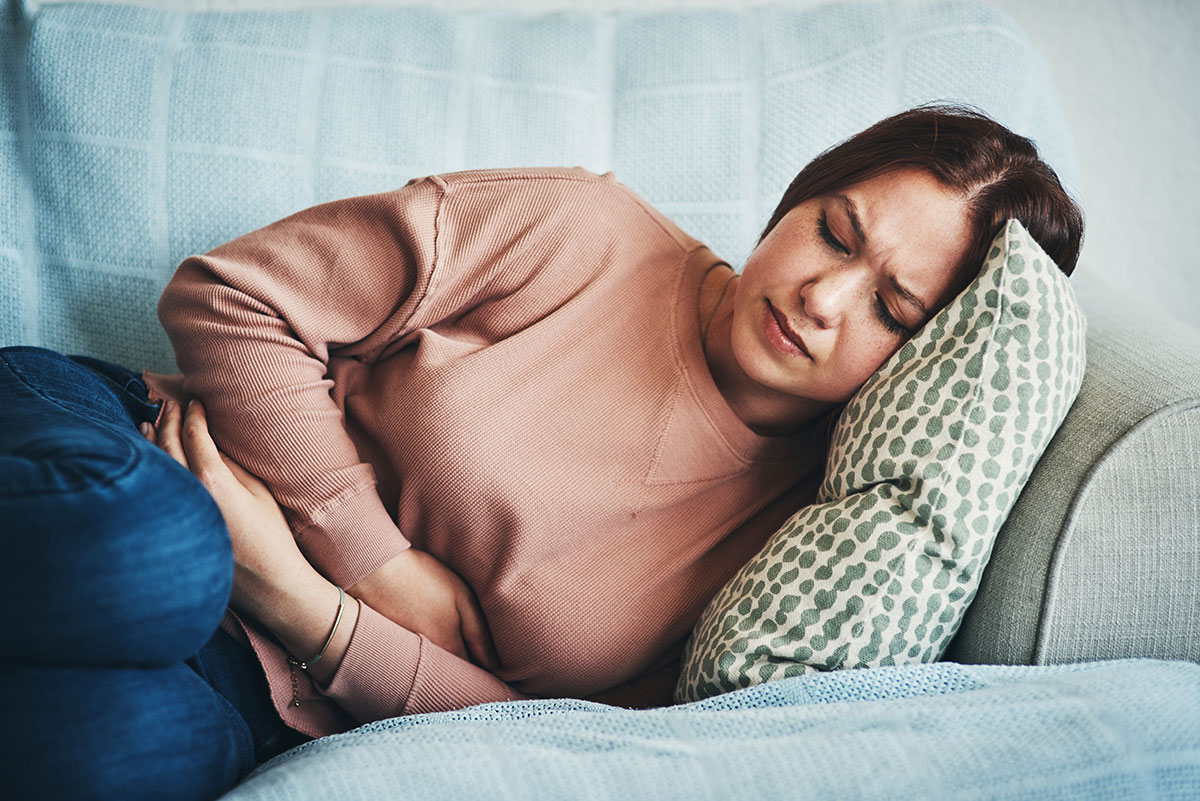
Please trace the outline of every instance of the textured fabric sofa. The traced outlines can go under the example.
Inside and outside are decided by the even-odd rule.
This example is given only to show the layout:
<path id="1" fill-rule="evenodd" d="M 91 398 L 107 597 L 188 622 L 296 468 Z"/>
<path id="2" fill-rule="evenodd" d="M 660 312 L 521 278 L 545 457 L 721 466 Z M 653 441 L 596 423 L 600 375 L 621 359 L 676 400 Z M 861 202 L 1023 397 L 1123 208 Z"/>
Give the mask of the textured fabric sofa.
<path id="1" fill-rule="evenodd" d="M 396 187 L 414 176 L 476 167 L 570 165 L 609 171 L 738 268 L 794 172 L 824 148 L 899 109 L 937 98 L 968 101 L 1033 139 L 1070 188 L 1078 179 L 1073 150 L 1044 62 L 1011 18 L 977 3 L 908 4 L 879 2 L 651 12 L 527 14 L 501 10 L 448 12 L 430 8 L 315 9 L 280 12 L 187 12 L 114 5 L 10 3 L 0 27 L 0 343 L 38 345 L 166 372 L 175 370 L 170 348 L 153 312 L 158 295 L 180 260 L 315 202 Z M 928 710 L 902 705 L 932 694 L 948 699 L 940 715 L 968 709 L 967 691 L 1046 680 L 1010 697 L 1012 711 L 1041 688 L 1078 698 L 1118 697 L 1154 713 L 1199 711 L 1200 602 L 1200 331 L 1131 302 L 1089 274 L 1085 258 L 1074 282 L 1089 321 L 1087 373 L 1082 391 L 1002 530 L 967 618 L 941 665 L 915 667 L 888 690 L 860 694 L 851 676 L 796 678 L 729 706 L 811 707 L 822 685 L 837 702 L 893 699 L 882 718 L 809 714 L 804 730 L 912 732 Z M 286 754 L 235 794 L 245 798 L 329 796 L 347 788 L 348 746 L 378 770 L 410 758 L 436 771 L 427 754 L 369 758 L 371 751 L 452 719 L 377 726 Z M 595 733 L 602 707 L 575 702 L 518 702 L 466 718 L 519 726 L 521 718 L 565 715 L 533 749 L 499 758 L 503 729 L 478 729 L 497 772 L 413 784 L 445 797 L 491 787 L 495 797 L 529 797 L 531 784 L 496 785 L 521 756 L 550 759 Z M 1124 763 L 1097 747 L 1061 759 L 1084 759 L 1130 797 L 1186 797 L 1200 786 L 1199 734 L 1176 724 L 1190 750 L 1145 736 L 1127 750 L 1170 759 Z M 1051 741 L 1082 734 L 1068 714 L 1058 728 L 1010 741 L 988 766 L 1013 777 Z M 644 718 L 663 737 L 639 739 L 639 719 L 622 718 L 621 731 L 660 756 L 695 739 L 668 733 L 692 718 Z M 597 747 L 579 770 L 638 770 L 639 761 L 604 763 L 623 749 Z M 1067 781 L 1062 764 L 1046 757 L 1024 781 Z M 1063 688 L 1062 676 L 1101 676 L 1098 660 L 1117 660 L 1108 681 Z M 847 763 L 846 797 L 877 797 L 888 785 L 852 780 Z M 1175 690 L 1138 696 L 1141 671 L 1154 671 Z M 376 781 L 345 797 L 385 797 L 389 775 L 371 774 Z M 1033 785 L 999 781 L 997 793 L 969 796 L 1023 798 Z M 629 788 L 599 782 L 579 796 L 628 795 Z M 1168 762 L 1182 779 L 1174 785 L 1147 778 Z M 994 672 L 968 665 L 1065 666 Z M 936 744 L 961 756 L 971 750 L 962 738 Z M 697 763 L 666 760 L 655 769 L 694 770 Z M 942 774 L 947 792 L 970 779 Z M 680 783 L 653 796 L 686 795 Z M 713 698 L 695 716 L 723 709 Z"/>

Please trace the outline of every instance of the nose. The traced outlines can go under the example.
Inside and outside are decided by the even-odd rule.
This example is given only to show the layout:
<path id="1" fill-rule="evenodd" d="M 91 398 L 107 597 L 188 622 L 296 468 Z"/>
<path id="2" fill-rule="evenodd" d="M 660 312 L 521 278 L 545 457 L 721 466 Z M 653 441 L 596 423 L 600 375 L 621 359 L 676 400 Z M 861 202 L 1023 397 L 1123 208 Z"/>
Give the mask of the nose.
<path id="1" fill-rule="evenodd" d="M 868 269 L 847 265 L 828 270 L 812 278 L 801 286 L 800 294 L 804 312 L 821 328 L 828 328 L 836 326 L 845 314 L 866 291 L 869 278 Z"/>

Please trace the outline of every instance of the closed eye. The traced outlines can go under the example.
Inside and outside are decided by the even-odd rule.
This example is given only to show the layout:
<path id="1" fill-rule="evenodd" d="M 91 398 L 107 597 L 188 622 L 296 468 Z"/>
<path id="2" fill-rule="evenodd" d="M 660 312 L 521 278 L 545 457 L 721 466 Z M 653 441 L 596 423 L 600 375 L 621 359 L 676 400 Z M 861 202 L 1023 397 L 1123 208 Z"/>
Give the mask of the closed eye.
<path id="1" fill-rule="evenodd" d="M 822 211 L 817 224 L 818 233 L 822 238 L 832 249 L 845 255 L 849 255 L 850 251 L 834 236 L 828 225 L 826 213 Z"/>
<path id="2" fill-rule="evenodd" d="M 880 295 L 877 292 L 875 297 L 877 315 L 881 322 L 891 333 L 895 334 L 912 333 L 909 329 L 904 326 L 895 319 L 888 310 L 887 306 Z"/>
<path id="3" fill-rule="evenodd" d="M 895 319 L 889 311 L 881 296 L 877 292 L 875 300 L 877 318 L 890 333 L 898 335 L 912 332 Z M 823 210 L 817 222 L 818 233 L 831 249 L 844 255 L 849 255 L 849 249 L 838 240 L 829 227 L 826 214 Z"/>

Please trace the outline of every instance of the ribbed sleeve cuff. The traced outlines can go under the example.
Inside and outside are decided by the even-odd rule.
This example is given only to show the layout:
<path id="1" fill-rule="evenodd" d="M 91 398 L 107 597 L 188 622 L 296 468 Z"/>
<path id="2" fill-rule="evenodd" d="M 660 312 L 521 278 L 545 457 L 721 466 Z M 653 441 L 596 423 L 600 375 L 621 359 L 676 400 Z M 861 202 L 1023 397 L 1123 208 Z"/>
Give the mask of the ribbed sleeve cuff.
<path id="1" fill-rule="evenodd" d="M 532 698 L 519 692 L 489 672 L 470 663 L 436 645 L 423 635 L 417 635 L 421 643 L 421 656 L 404 712 L 410 714 L 450 711 L 461 709 L 478 704 L 501 701 L 524 700 Z"/>
<path id="2" fill-rule="evenodd" d="M 401 715 L 412 689 L 421 658 L 421 637 L 387 618 L 359 600 L 359 615 L 345 654 L 329 685 L 319 692 L 333 700 L 360 723 L 364 723 Z"/>
<path id="3" fill-rule="evenodd" d="M 343 588 L 350 587 L 411 545 L 388 514 L 372 484 L 329 510 L 312 515 L 311 520 L 300 522 L 296 530 L 297 541 L 305 555 L 330 581 Z"/>

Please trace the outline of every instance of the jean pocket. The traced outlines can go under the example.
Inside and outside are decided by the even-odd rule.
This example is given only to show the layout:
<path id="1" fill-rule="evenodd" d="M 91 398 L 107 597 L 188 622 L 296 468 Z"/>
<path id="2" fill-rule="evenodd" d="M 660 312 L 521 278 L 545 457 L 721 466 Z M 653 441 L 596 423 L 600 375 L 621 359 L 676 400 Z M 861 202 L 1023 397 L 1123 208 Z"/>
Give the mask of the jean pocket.
<path id="1" fill-rule="evenodd" d="M 163 403 L 149 401 L 147 386 L 141 376 L 119 365 L 96 358 L 83 355 L 70 355 L 68 358 L 95 374 L 106 383 L 129 412 L 136 422 L 155 422 Z"/>

